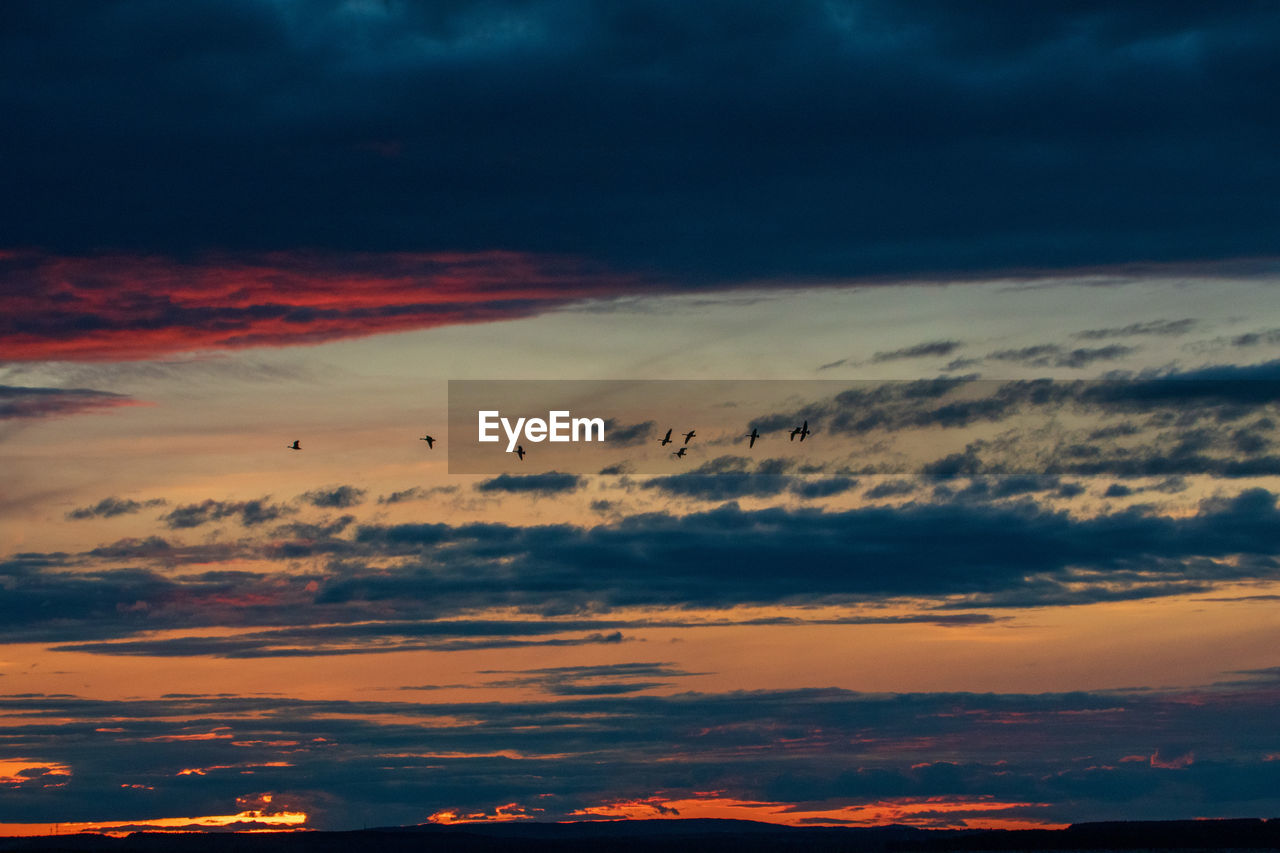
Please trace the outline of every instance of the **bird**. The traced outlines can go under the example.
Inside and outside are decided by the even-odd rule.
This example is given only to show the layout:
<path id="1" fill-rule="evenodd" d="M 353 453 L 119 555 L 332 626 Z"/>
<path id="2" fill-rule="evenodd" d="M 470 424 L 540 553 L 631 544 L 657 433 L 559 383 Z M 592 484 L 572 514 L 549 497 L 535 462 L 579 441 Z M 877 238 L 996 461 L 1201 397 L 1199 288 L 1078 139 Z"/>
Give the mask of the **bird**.
<path id="1" fill-rule="evenodd" d="M 433 436 L 425 435 L 419 439 L 428 442 L 428 448 L 431 449 L 433 448 L 435 440 Z"/>
<path id="2" fill-rule="evenodd" d="M 672 453 L 672 455 L 678 458 L 682 458 L 686 455 L 687 451 L 687 447 L 682 447 L 677 451 Z"/>
<path id="3" fill-rule="evenodd" d="M 812 433 L 807 426 L 807 418 L 801 426 L 793 429 L 790 434 L 790 438 L 793 442 L 798 435 L 802 443 L 806 437 Z"/>
<path id="4" fill-rule="evenodd" d="M 666 434 L 660 442 L 660 446 L 665 446 L 672 442 L 672 429 L 668 429 Z"/>
<path id="5" fill-rule="evenodd" d="M 519 459 L 522 461 L 526 453 L 522 445 L 517 445 L 515 452 Z"/>
<path id="6" fill-rule="evenodd" d="M 288 449 L 297 450 L 301 450 L 300 444 L 300 440 L 294 440 L 292 444 L 288 446 Z"/>
<path id="7" fill-rule="evenodd" d="M 760 436 L 757 429 L 753 426 L 752 432 L 743 436 L 749 438 L 749 449 L 753 447 L 755 442 Z"/>
<path id="8" fill-rule="evenodd" d="M 690 440 L 696 436 L 696 432 L 694 430 L 690 430 L 690 431 L 684 434 L 684 444 L 688 444 Z"/>

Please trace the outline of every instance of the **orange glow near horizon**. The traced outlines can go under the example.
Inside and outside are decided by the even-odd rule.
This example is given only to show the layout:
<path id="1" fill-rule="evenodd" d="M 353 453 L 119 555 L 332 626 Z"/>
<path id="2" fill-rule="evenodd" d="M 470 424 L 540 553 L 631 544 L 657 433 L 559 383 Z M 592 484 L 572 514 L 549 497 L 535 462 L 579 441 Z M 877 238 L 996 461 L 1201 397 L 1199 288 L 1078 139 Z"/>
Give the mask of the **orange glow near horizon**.
<path id="1" fill-rule="evenodd" d="M 526 813 L 530 811 L 540 812 L 542 809 L 529 809 L 517 803 L 513 802 L 496 807 L 492 813 L 480 812 L 462 813 L 456 810 L 444 810 L 433 813 L 428 818 L 429 823 L 441 825 L 450 825 L 474 823 L 502 823 L 534 819 L 535 815 Z"/>
<path id="2" fill-rule="evenodd" d="M 139 831 L 154 832 L 175 832 L 235 828 L 239 831 L 290 831 L 304 828 L 309 816 L 304 812 L 283 812 L 271 814 L 250 810 L 231 815 L 161 818 L 130 821 L 117 821 L 61 823 L 0 823 L 0 837 L 21 837 L 91 833 L 120 836 Z"/>
<path id="3" fill-rule="evenodd" d="M 896 824 L 945 829 L 1064 829 L 1068 824 L 992 815 L 972 816 L 979 813 L 1046 807 L 1041 803 L 1000 801 L 989 799 L 961 799 L 942 797 L 888 799 L 872 803 L 825 809 L 801 809 L 786 803 L 743 800 L 713 794 L 704 797 L 673 799 L 653 797 L 642 800 L 623 800 L 570 812 L 573 816 L 621 819 L 674 819 L 709 818 L 747 820 L 793 826 L 878 826 Z"/>

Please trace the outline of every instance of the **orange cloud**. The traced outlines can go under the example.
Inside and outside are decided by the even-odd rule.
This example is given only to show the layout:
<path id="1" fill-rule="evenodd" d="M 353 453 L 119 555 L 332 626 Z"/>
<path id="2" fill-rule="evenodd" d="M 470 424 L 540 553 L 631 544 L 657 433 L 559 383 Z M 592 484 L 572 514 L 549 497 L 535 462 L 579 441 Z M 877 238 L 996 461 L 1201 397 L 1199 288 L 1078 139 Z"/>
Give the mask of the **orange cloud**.
<path id="1" fill-rule="evenodd" d="M 36 786 L 41 787 L 60 787 L 72 774 L 69 766 L 59 763 L 17 758 L 0 759 L 0 787 Z"/>

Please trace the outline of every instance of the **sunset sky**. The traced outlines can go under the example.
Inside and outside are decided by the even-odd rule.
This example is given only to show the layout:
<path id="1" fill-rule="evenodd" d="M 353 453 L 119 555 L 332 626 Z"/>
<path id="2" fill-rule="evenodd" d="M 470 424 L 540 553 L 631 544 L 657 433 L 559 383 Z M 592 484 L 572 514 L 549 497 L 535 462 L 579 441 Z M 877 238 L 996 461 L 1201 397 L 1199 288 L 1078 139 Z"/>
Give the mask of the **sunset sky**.
<path id="1" fill-rule="evenodd" d="M 1280 247 L 1280 7 L 1274 3 L 1044 2 L 426 0 L 16 0 L 0 4 L 0 723 L 0 835 L 148 827 L 347 828 L 471 820 L 732 817 L 796 824 L 1022 827 L 1100 820 L 1280 815 Z M 651 396 L 624 413 L 601 463 L 547 466 L 497 453 L 485 474 L 450 472 L 449 382 L 475 380 L 708 380 L 702 408 Z M 695 426 L 688 457 L 668 459 L 657 439 Z M 806 418 L 814 432 L 802 450 L 785 435 Z"/>

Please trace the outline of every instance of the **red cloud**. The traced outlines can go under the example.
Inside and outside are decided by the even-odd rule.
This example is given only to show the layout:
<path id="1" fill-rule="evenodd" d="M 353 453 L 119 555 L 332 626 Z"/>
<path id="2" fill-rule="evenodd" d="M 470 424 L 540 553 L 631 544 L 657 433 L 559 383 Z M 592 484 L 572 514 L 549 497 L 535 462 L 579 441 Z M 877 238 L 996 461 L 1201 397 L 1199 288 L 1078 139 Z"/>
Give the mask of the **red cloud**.
<path id="1" fill-rule="evenodd" d="M 583 298 L 609 296 L 641 287 L 639 279 L 609 274 L 572 259 L 495 251 L 474 253 L 400 253 L 329 255 L 314 253 L 278 253 L 181 261 L 156 256 L 104 255 L 89 257 L 53 257 L 21 252 L 0 252 L 0 360 L 133 360 L 184 351 L 301 344 L 394 331 L 523 317 Z"/>

